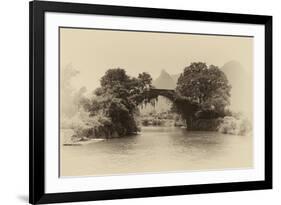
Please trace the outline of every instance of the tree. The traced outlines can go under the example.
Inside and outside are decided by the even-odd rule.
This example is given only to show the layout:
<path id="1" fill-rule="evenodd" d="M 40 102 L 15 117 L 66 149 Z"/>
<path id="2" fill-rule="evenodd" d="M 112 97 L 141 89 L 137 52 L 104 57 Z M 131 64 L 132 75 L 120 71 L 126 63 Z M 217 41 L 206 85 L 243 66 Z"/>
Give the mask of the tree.
<path id="1" fill-rule="evenodd" d="M 142 87 L 142 89 L 152 88 L 152 77 L 150 76 L 151 75 L 145 72 L 141 73 L 138 75 L 138 79 L 140 83 L 140 84 Z"/>
<path id="2" fill-rule="evenodd" d="M 142 102 L 145 98 L 144 92 L 151 87 L 152 78 L 149 74 L 145 73 L 139 74 L 138 78 L 131 77 L 126 74 L 125 70 L 119 68 L 107 70 L 105 74 L 101 79 L 100 83 L 101 87 L 97 88 L 94 93 L 95 95 L 89 100 L 84 100 L 84 109 L 88 112 L 90 117 L 94 117 L 100 115 L 106 118 L 110 119 L 110 124 L 106 120 L 107 126 L 107 130 L 110 130 L 111 134 L 114 135 L 123 136 L 138 132 L 137 122 L 136 124 L 135 116 L 138 112 L 138 108 L 137 105 Z"/>
<path id="3" fill-rule="evenodd" d="M 112 88 L 117 85 L 121 84 L 125 85 L 129 80 L 129 76 L 127 76 L 125 70 L 124 70 L 120 68 L 115 68 L 117 69 L 111 69 L 107 70 L 105 74 L 101 79 L 100 81 L 101 87 L 106 88 Z"/>
<path id="4" fill-rule="evenodd" d="M 183 72 L 180 76 L 177 83 L 176 91 L 179 95 L 180 103 L 175 103 L 175 106 L 179 113 L 181 113 L 185 119 L 191 121 L 195 118 L 215 118 L 220 116 L 224 116 L 225 112 L 225 107 L 230 104 L 229 100 L 231 87 L 229 84 L 226 76 L 217 66 L 211 65 L 208 67 L 205 63 L 199 62 L 197 63 L 192 63 L 187 67 L 185 68 Z M 181 102 L 184 100 L 186 102 Z"/>

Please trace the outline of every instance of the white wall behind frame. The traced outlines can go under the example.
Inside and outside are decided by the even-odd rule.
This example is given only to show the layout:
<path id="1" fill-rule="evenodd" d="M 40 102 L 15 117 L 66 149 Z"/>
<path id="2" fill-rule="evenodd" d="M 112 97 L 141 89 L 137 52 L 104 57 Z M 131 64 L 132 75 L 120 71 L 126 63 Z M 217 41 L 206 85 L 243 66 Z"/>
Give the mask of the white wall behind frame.
<path id="1" fill-rule="evenodd" d="M 28 1 L 24 0 L 2 1 L 0 14 L 1 20 L 0 47 L 1 65 L 0 86 L 2 97 L 0 103 L 1 134 L 0 155 L 1 162 L 0 177 L 1 184 L 0 189 L 1 193 L 0 204 L 26 204 L 28 193 Z M 234 205 L 248 203 L 259 205 L 266 204 L 279 204 L 281 199 L 280 191 L 281 185 L 280 172 L 280 157 L 281 113 L 279 105 L 281 104 L 281 94 L 279 89 L 281 85 L 280 79 L 281 75 L 281 62 L 280 57 L 281 49 L 280 35 L 281 37 L 281 23 L 280 2 L 275 0 L 260 1 L 230 0 L 232 1 L 218 0 L 172 0 L 147 1 L 141 0 L 70 0 L 73 2 L 82 2 L 104 4 L 115 4 L 133 6 L 140 6 L 195 10 L 203 10 L 225 12 L 248 13 L 274 15 L 274 33 L 273 37 L 274 47 L 274 56 L 273 60 L 274 70 L 274 136 L 274 190 L 261 191 L 241 192 L 196 195 L 153 198 L 90 202 L 78 203 L 82 204 L 108 205 L 153 204 L 184 204 L 201 205 L 205 204 L 224 205 Z"/>

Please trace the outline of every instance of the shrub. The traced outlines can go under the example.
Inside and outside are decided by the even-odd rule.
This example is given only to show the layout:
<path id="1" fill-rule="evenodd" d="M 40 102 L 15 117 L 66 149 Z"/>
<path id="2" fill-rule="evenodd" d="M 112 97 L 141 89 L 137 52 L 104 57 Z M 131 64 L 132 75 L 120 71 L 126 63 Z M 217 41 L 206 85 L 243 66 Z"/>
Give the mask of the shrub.
<path id="1" fill-rule="evenodd" d="M 142 125 L 144 126 L 148 126 L 149 124 L 149 120 L 147 119 L 142 119 Z"/>
<path id="2" fill-rule="evenodd" d="M 215 118 L 213 119 L 194 119 L 188 124 L 187 125 L 187 129 L 190 130 L 194 130 L 203 131 L 201 130 L 208 131 L 217 131 L 218 126 L 219 126 L 222 121 L 222 118 Z"/>
<path id="3" fill-rule="evenodd" d="M 232 116 L 226 116 L 225 118 L 224 116 L 222 123 L 219 125 L 218 130 L 219 132 L 227 134 L 240 135 L 246 135 L 250 132 L 251 128 L 250 123 L 247 119 L 243 118 L 236 118 Z"/>

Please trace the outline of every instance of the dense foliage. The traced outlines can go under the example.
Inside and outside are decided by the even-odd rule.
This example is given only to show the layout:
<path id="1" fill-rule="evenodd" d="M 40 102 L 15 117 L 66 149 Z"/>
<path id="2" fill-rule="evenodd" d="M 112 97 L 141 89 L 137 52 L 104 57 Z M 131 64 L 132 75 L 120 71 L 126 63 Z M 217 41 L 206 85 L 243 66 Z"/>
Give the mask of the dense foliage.
<path id="1" fill-rule="evenodd" d="M 175 101 L 173 109 L 180 113 L 187 122 L 191 129 L 196 119 L 214 119 L 220 117 L 224 117 L 227 113 L 226 108 L 230 103 L 230 93 L 231 87 L 228 82 L 226 75 L 217 67 L 212 65 L 208 66 L 204 63 L 200 62 L 198 63 L 192 63 L 187 67 L 185 68 L 183 72 L 180 76 L 177 83 L 176 91 L 179 95 Z"/>
<path id="2" fill-rule="evenodd" d="M 76 126 L 75 131 L 78 136 L 93 137 L 118 137 L 133 134 L 139 131 L 138 124 L 136 117 L 139 113 L 138 106 L 147 103 L 153 103 L 159 94 L 150 91 L 152 87 L 152 77 L 147 73 L 140 73 L 137 78 L 128 76 L 124 69 L 118 68 L 107 70 L 105 74 L 100 81 L 100 87 L 96 89 L 91 97 L 85 98 L 81 101 L 83 117 L 80 126 Z M 178 80 L 173 99 L 172 111 L 178 113 L 185 122 L 185 126 L 189 129 L 196 130 L 216 130 L 218 127 L 223 132 L 233 126 L 228 120 L 223 120 L 225 116 L 231 115 L 226 108 L 230 103 L 230 93 L 231 87 L 228 82 L 226 75 L 217 67 L 212 65 L 208 66 L 204 63 L 191 63 L 181 74 Z M 158 121 L 152 120 L 151 116 L 141 122 L 143 125 L 156 124 L 162 124 L 166 119 L 156 116 Z M 223 121 L 223 126 L 219 126 Z"/>
<path id="3" fill-rule="evenodd" d="M 89 99 L 84 99 L 83 104 L 84 109 L 89 113 L 89 118 L 96 118 L 100 116 L 97 120 L 102 121 L 99 127 L 92 126 L 90 134 L 94 135 L 95 137 L 101 135 L 109 137 L 115 137 L 128 135 L 138 132 L 138 126 L 134 116 L 137 115 L 138 111 L 137 105 L 150 99 L 144 94 L 151 86 L 152 79 L 149 74 L 145 73 L 139 74 L 138 78 L 128 76 L 122 68 L 109 69 L 101 79 L 100 84 L 101 86 L 95 90 L 94 95 Z"/>

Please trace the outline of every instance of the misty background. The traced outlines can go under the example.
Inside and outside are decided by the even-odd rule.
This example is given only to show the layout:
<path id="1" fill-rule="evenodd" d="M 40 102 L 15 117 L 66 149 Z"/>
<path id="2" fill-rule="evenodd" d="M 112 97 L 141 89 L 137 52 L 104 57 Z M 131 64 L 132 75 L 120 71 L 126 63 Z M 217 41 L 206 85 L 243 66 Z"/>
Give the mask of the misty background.
<path id="1" fill-rule="evenodd" d="M 85 29 L 60 28 L 61 86 L 61 111 L 63 116 L 70 117 L 74 115 L 78 105 L 77 104 L 82 95 L 90 95 L 99 85 L 100 79 L 104 74 L 107 69 L 119 67 L 125 69 L 128 75 L 136 77 L 139 72 L 146 72 L 152 75 L 154 87 L 162 89 L 175 89 L 178 78 L 183 69 L 191 63 L 200 61 L 218 66 L 226 75 L 232 87 L 231 94 L 231 102 L 230 109 L 236 112 L 241 112 L 251 120 L 252 116 L 252 91 L 253 84 L 252 79 L 253 55 L 252 51 L 253 41 L 251 37 L 216 36 L 212 35 L 176 34 L 144 32 L 120 31 Z M 158 104 L 155 108 L 149 104 L 143 111 L 154 109 L 166 109 L 170 106 L 170 102 L 163 97 L 159 97 Z"/>

